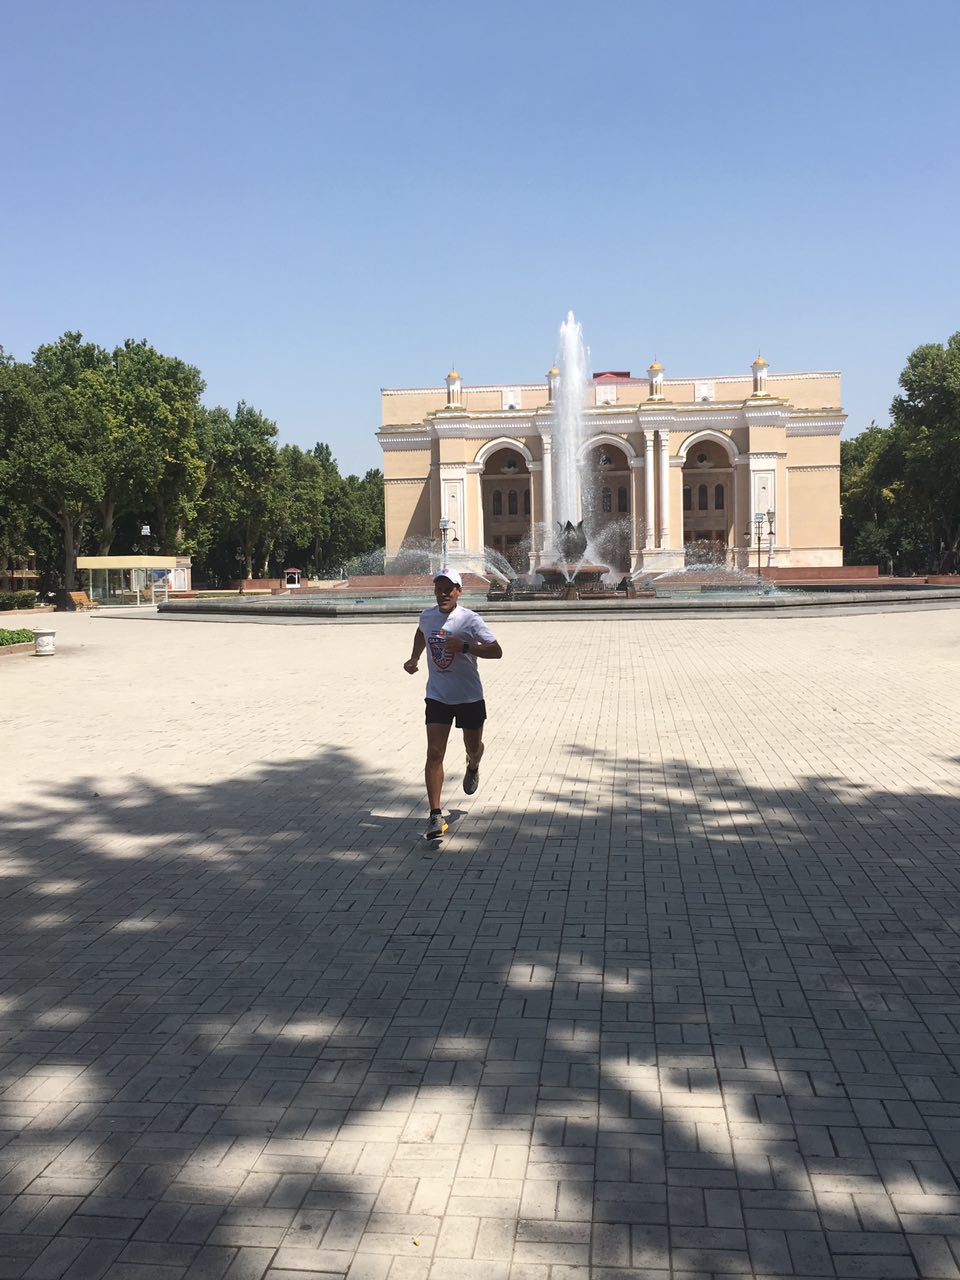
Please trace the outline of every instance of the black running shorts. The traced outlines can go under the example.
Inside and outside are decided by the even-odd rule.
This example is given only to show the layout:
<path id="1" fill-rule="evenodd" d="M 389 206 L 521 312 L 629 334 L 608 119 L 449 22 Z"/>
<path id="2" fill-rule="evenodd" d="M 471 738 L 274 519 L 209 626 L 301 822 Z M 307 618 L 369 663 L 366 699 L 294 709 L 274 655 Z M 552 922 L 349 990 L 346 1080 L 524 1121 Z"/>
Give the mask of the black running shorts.
<path id="1" fill-rule="evenodd" d="M 481 729 L 486 717 L 485 700 L 456 704 L 448 704 L 429 698 L 425 698 L 426 709 L 425 724 L 440 724 L 451 725 L 455 723 L 457 728 L 471 730 Z"/>

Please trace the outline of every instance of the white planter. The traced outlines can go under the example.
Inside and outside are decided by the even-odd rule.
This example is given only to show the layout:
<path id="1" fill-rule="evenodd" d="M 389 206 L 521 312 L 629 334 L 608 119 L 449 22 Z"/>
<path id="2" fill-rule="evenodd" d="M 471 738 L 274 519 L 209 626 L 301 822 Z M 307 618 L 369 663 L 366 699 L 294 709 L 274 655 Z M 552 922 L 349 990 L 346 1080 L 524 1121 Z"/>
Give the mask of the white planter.
<path id="1" fill-rule="evenodd" d="M 35 656 L 50 656 L 55 654 L 55 641 L 56 631 L 52 629 L 42 629 L 34 628 L 35 650 Z"/>

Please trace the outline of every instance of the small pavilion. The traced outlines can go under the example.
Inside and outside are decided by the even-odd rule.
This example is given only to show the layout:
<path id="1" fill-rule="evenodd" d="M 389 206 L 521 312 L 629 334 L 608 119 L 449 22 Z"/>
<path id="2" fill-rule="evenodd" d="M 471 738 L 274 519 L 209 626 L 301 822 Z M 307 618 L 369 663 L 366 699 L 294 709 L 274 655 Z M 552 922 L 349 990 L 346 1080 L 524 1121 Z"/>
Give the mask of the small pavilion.
<path id="1" fill-rule="evenodd" d="M 109 556 L 77 556 L 77 568 L 82 573 L 86 591 L 91 601 L 105 605 L 133 605 L 166 598 L 171 591 L 189 591 L 191 587 L 191 557 L 174 555 L 162 556 L 135 555 Z"/>

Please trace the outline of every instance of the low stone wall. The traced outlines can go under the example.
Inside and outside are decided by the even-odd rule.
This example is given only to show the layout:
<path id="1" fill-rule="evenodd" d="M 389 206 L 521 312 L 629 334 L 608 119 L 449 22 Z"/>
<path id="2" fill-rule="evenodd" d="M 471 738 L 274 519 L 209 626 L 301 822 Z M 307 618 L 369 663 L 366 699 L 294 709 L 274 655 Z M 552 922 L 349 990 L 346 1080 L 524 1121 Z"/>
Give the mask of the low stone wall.
<path id="1" fill-rule="evenodd" d="M 272 579 L 254 579 L 232 580 L 228 583 L 228 589 L 237 592 L 268 592 L 283 586 L 283 580 L 278 578 Z"/>
<path id="2" fill-rule="evenodd" d="M 848 566 L 800 566 L 770 567 L 762 566 L 761 571 L 763 579 L 778 582 L 802 581 L 806 582 L 827 581 L 835 582 L 871 579 L 876 579 L 879 575 L 878 565 L 850 565 Z M 749 572 L 749 567 L 744 565 L 745 571 Z"/>
<path id="3" fill-rule="evenodd" d="M 0 658 L 17 654 L 30 653 L 34 652 L 35 648 L 35 642 L 29 641 L 23 643 L 11 645 L 0 646 Z"/>

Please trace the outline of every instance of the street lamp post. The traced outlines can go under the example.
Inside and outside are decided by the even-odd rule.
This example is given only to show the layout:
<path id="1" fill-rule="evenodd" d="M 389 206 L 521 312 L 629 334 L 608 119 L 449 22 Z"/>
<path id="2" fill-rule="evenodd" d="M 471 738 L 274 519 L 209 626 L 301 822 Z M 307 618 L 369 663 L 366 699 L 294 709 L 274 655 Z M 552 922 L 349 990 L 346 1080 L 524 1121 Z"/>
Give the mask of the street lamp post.
<path id="1" fill-rule="evenodd" d="M 441 568 L 447 564 L 448 535 L 452 534 L 450 541 L 450 546 L 455 551 L 459 544 L 455 525 L 448 517 L 444 516 L 439 519 L 438 527 L 441 543 Z"/>
<path id="2" fill-rule="evenodd" d="M 775 512 L 769 509 L 766 513 L 759 512 L 754 515 L 753 520 L 754 533 L 757 549 L 757 581 L 758 591 L 763 592 L 762 563 L 762 538 L 764 521 L 768 528 L 769 547 L 771 551 L 773 544 Z M 749 543 L 751 536 L 751 530 L 749 526 L 745 532 L 745 537 Z"/>

